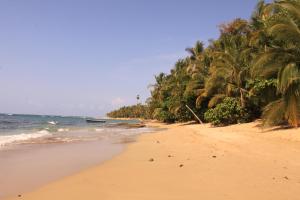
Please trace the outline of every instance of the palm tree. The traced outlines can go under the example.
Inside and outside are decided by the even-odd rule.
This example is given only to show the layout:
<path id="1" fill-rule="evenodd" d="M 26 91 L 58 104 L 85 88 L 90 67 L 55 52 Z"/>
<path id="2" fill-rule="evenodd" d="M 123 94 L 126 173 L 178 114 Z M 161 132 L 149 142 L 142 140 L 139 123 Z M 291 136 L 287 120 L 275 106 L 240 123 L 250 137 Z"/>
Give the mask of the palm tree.
<path id="1" fill-rule="evenodd" d="M 200 41 L 197 41 L 193 48 L 186 48 L 186 51 L 190 54 L 187 60 L 188 63 L 187 72 L 191 74 L 199 73 L 199 71 L 201 71 L 205 70 L 206 65 L 205 64 L 206 59 L 205 52 L 204 43 Z"/>
<path id="2" fill-rule="evenodd" d="M 195 47 L 190 48 L 186 48 L 186 51 L 190 54 L 187 58 L 188 67 L 187 68 L 187 73 L 190 77 L 190 81 L 187 83 L 185 92 L 185 96 L 193 97 L 194 100 L 193 105 L 190 104 L 188 105 L 195 109 L 196 107 L 200 108 L 204 107 L 201 105 L 203 100 L 201 98 L 204 90 L 205 82 L 209 74 L 209 68 L 211 60 L 210 59 L 209 52 L 208 48 L 205 48 L 203 42 L 197 41 L 194 46 Z M 202 112 L 203 112 L 203 108 L 202 108 Z"/>
<path id="3" fill-rule="evenodd" d="M 202 99 L 206 97 L 210 97 L 209 107 L 212 107 L 219 103 L 223 98 L 227 96 L 238 97 L 242 106 L 245 107 L 245 96 L 247 92 L 245 88 L 246 80 L 249 75 L 250 61 L 250 55 L 248 46 L 249 40 L 249 30 L 248 21 L 237 19 L 232 22 L 228 24 L 222 26 L 220 39 L 214 43 L 214 49 L 211 54 L 212 58 L 210 69 L 210 75 L 205 84 L 205 88 L 199 98 Z"/>
<path id="4" fill-rule="evenodd" d="M 266 31 L 267 25 L 267 18 L 270 14 L 270 12 L 268 12 L 266 8 L 269 4 L 266 4 L 264 0 L 259 0 L 259 1 L 256 6 L 255 10 L 252 14 L 250 22 L 251 29 L 252 29 L 249 43 L 252 48 L 257 49 L 257 52 L 262 51 L 266 51 L 269 44 L 270 46 L 271 38 L 267 33 L 267 29 Z"/>
<path id="5" fill-rule="evenodd" d="M 253 68 L 255 72 L 260 74 L 267 78 L 277 76 L 277 93 L 281 95 L 280 99 L 269 104 L 264 110 L 263 116 L 265 125 L 273 125 L 285 121 L 287 121 L 291 126 L 298 127 L 300 123 L 300 48 L 300 0 L 278 0 L 271 4 L 267 5 L 265 9 L 273 14 L 268 19 L 268 26 L 267 28 L 268 34 L 274 38 L 272 46 L 260 56 Z"/>

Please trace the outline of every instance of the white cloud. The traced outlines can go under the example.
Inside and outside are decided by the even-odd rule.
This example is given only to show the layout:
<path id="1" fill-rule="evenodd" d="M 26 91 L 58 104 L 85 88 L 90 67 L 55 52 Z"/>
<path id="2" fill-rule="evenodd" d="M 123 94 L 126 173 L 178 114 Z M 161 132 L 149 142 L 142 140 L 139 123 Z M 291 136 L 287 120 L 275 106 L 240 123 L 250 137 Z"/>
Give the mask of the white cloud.
<path id="1" fill-rule="evenodd" d="M 113 99 L 111 103 L 113 106 L 118 106 L 125 103 L 125 100 L 120 97 L 116 97 L 118 98 Z"/>

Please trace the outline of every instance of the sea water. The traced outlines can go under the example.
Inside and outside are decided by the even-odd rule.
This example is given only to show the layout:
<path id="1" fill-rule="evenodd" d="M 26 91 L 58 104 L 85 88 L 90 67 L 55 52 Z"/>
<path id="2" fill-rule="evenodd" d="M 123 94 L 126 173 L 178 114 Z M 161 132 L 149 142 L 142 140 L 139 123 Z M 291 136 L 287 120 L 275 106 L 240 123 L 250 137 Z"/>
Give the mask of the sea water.
<path id="1" fill-rule="evenodd" d="M 135 141 L 135 136 L 142 133 L 153 132 L 154 128 L 129 128 L 119 123 L 137 123 L 137 120 L 121 120 L 105 119 L 107 123 L 87 123 L 85 117 L 52 116 L 42 115 L 0 114 L 0 199 L 11 196 L 16 196 L 32 190 L 53 181 L 73 174 L 85 169 L 99 164 L 122 151 L 125 143 L 131 142 Z"/>
<path id="2" fill-rule="evenodd" d="M 138 133 L 152 131 L 148 128 L 134 129 L 129 129 L 125 127 L 116 125 L 123 122 L 130 123 L 137 123 L 137 120 L 123 120 L 105 119 L 106 123 L 86 123 L 86 117 L 61 116 L 39 115 L 6 114 L 0 114 L 0 150 L 4 148 L 23 144 L 48 143 L 57 143 L 81 141 L 88 141 L 99 140 L 107 138 L 119 137 L 123 135 L 128 136 L 139 134 Z"/>

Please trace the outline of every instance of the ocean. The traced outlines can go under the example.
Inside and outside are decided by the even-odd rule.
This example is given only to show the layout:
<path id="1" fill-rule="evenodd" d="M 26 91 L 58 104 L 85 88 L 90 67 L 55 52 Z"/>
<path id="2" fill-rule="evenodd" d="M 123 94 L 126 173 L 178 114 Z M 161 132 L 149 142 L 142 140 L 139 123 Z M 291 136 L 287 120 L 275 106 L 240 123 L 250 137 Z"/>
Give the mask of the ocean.
<path id="1" fill-rule="evenodd" d="M 55 116 L 45 115 L 33 115 L 11 114 L 0 114 L 0 150 L 4 148 L 11 148 L 17 145 L 26 144 L 31 144 L 62 143 L 67 142 L 65 143 L 80 141 L 92 141 L 105 139 L 118 138 L 124 136 L 133 136 L 142 133 L 151 131 L 151 128 L 137 128 L 129 129 L 123 126 L 118 126 L 118 124 L 126 122 L 127 123 L 137 123 L 137 120 L 123 120 L 105 119 L 106 123 L 86 123 L 86 117 Z"/>
<path id="2" fill-rule="evenodd" d="M 157 130 L 151 127 L 137 128 L 129 127 L 123 124 L 135 124 L 139 122 L 138 120 L 123 120 L 105 119 L 107 123 L 86 123 L 87 117 L 54 116 L 44 115 L 1 114 L 0 114 L 0 199 L 10 196 L 15 196 L 21 193 L 28 192 L 45 184 L 66 176 L 76 173 L 82 170 L 99 164 L 120 153 L 125 147 L 127 143 L 135 141 L 135 136 L 144 133 L 149 133 Z"/>

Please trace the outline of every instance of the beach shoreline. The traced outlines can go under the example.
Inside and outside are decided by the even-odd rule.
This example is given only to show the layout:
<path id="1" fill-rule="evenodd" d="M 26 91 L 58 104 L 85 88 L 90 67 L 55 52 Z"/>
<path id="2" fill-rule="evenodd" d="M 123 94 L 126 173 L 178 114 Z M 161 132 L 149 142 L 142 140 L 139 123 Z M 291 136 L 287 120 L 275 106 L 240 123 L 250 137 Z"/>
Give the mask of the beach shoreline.
<path id="1" fill-rule="evenodd" d="M 83 170 L 99 165 L 107 160 L 111 159 L 123 151 L 128 143 L 135 142 L 137 135 L 150 133 L 157 130 L 152 127 L 144 127 L 140 128 L 125 124 L 120 125 L 110 124 L 106 126 L 98 127 L 94 126 L 90 128 L 80 129 L 72 129 L 62 133 L 64 137 L 77 136 L 76 140 L 65 141 L 60 139 L 62 137 L 61 132 L 57 132 L 52 135 L 35 139 L 18 142 L 0 148 L 0 199 L 16 196 L 31 191 L 55 181 L 59 180 L 77 173 Z"/>
<path id="2" fill-rule="evenodd" d="M 137 141 L 126 146 L 125 150 L 111 159 L 75 174 L 61 179 L 48 184 L 28 193 L 20 194 L 23 199 L 37 200 L 64 199 L 126 199 L 130 200 L 141 199 L 163 199 L 211 199 L 216 200 L 226 199 L 230 200 L 241 199 L 264 199 L 281 200 L 285 199 L 296 200 L 300 195 L 300 174 L 299 170 L 300 162 L 300 138 L 298 129 L 289 129 L 268 131 L 260 129 L 257 122 L 226 127 L 214 128 L 207 124 L 203 125 L 193 125 L 179 124 L 167 125 L 147 122 L 147 125 L 156 126 L 167 129 L 150 134 L 145 134 L 138 136 Z M 13 197 L 7 199 L 20 199 L 20 197 Z"/>
<path id="3" fill-rule="evenodd" d="M 18 194 L 31 191 L 42 186 L 71 175 L 78 173 L 83 170 L 99 164 L 114 157 L 123 151 L 125 147 L 125 144 L 114 142 L 116 141 L 104 140 L 100 140 L 96 141 L 84 141 L 68 143 L 63 143 L 27 144 L 16 146 L 10 149 L 5 149 L 0 151 L 0 200 L 9 196 L 17 196 Z"/>

